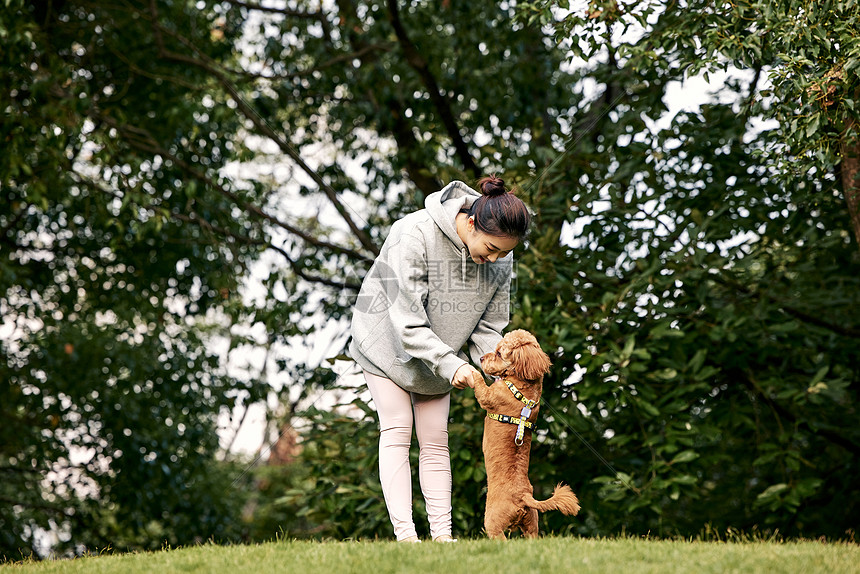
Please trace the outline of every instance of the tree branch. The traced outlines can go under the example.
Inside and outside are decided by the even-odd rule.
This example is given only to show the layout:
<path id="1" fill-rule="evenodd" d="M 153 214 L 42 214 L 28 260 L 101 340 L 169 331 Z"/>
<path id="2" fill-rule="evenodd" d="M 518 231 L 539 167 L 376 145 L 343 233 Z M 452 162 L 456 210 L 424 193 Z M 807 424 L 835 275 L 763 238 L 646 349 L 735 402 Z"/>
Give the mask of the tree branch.
<path id="1" fill-rule="evenodd" d="M 749 372 L 744 372 L 745 376 L 741 377 L 747 387 L 751 390 L 769 406 L 777 414 L 789 420 L 793 424 L 800 424 L 804 426 L 813 434 L 818 435 L 834 444 L 839 446 L 856 456 L 860 456 L 860 447 L 840 433 L 823 428 L 817 428 L 812 425 L 806 420 L 800 420 L 790 411 L 768 395 L 758 384 Z"/>
<path id="2" fill-rule="evenodd" d="M 775 297 L 766 293 L 755 291 L 746 286 L 736 282 L 728 278 L 718 275 L 711 275 L 710 278 L 719 283 L 736 290 L 755 299 L 766 299 L 776 304 L 783 312 L 804 322 L 829 330 L 839 335 L 854 338 L 860 338 L 860 330 L 831 323 L 811 314 L 789 306 Z"/>
<path id="3" fill-rule="evenodd" d="M 454 145 L 457 155 L 463 164 L 465 170 L 469 171 L 477 178 L 481 176 L 481 172 L 475 163 L 460 132 L 449 102 L 442 92 L 426 61 L 420 53 L 417 47 L 408 36 L 400 18 L 397 0 L 387 0 L 390 22 L 394 29 L 399 42 L 409 64 L 417 73 L 423 82 L 448 134 Z"/>
<path id="4" fill-rule="evenodd" d="M 439 190 L 441 186 L 439 182 L 420 161 L 416 161 L 421 148 L 406 117 L 402 102 L 395 96 L 396 90 L 391 91 L 391 95 L 381 105 L 372 91 L 368 90 L 366 94 L 367 98 L 377 111 L 381 110 L 383 104 L 388 111 L 387 117 L 392 121 L 391 126 L 385 125 L 385 130 L 390 132 L 397 144 L 405 163 L 405 169 L 409 178 L 425 196 Z M 356 31 L 357 27 L 352 23 L 357 19 L 355 7 L 351 0 L 336 0 L 344 30 L 344 34 L 353 50 L 357 53 L 366 53 L 360 59 L 363 66 L 373 66 L 379 77 L 389 78 L 389 74 L 383 70 L 376 59 L 368 56 L 366 48 L 368 45 Z"/>
<path id="5" fill-rule="evenodd" d="M 97 114 L 94 110 L 93 114 L 108 126 L 115 128 L 120 133 L 125 135 L 125 141 L 140 151 L 160 156 L 173 162 L 190 175 L 202 183 L 212 188 L 251 215 L 270 222 L 307 242 L 312 245 L 346 255 L 358 261 L 372 261 L 369 257 L 352 249 L 319 239 L 300 229 L 268 213 L 261 208 L 243 200 L 235 193 L 224 187 L 210 177 L 160 145 L 146 130 L 132 126 L 122 125 L 111 117 Z"/>
<path id="6" fill-rule="evenodd" d="M 407 120 L 401 103 L 392 96 L 386 100 L 385 104 L 389 111 L 391 120 L 391 132 L 400 149 L 405 160 L 405 167 L 409 178 L 421 191 L 426 196 L 441 189 L 440 182 L 427 170 L 427 166 L 415 160 L 421 148 L 415 137 L 411 126 Z"/>
<path id="7" fill-rule="evenodd" d="M 347 208 L 340 199 L 334 189 L 313 169 L 306 163 L 294 147 L 272 129 L 255 110 L 249 106 L 236 88 L 207 56 L 201 54 L 201 59 L 173 52 L 167 49 L 164 43 L 163 31 L 180 40 L 186 47 L 198 53 L 193 43 L 160 26 L 155 0 L 150 0 L 151 22 L 158 50 L 159 57 L 191 65 L 201 69 L 213 76 L 230 95 L 245 118 L 251 121 L 259 132 L 276 143 L 281 150 L 300 166 L 303 171 L 312 178 L 333 205 L 364 248 L 375 255 L 379 254 L 379 249 L 364 229 L 357 226 Z"/>
<path id="8" fill-rule="evenodd" d="M 360 290 L 360 285 L 337 281 L 323 277 L 308 274 L 284 249 L 267 241 L 255 239 L 237 234 L 225 228 L 216 225 L 203 219 L 183 214 L 170 212 L 171 217 L 184 222 L 193 224 L 211 232 L 217 233 L 249 245 L 257 245 L 271 249 L 283 256 L 297 276 L 306 281 L 325 285 L 339 289 L 348 289 L 356 291 Z"/>
<path id="9" fill-rule="evenodd" d="M 222 0 L 222 3 L 225 3 L 242 8 L 293 17 L 311 19 L 317 19 L 321 16 L 319 12 L 307 12 L 285 8 L 280 8 L 267 6 L 254 2 L 248 2 L 240 0 Z"/>
<path id="10" fill-rule="evenodd" d="M 25 204 L 13 216 L 9 218 L 7 222 L 0 231 L 0 238 L 5 238 L 6 234 L 16 225 L 27 211 L 27 208 Z M 8 207 L 11 209 L 11 206 Z M 20 203 L 24 203 L 23 201 Z"/>
<path id="11" fill-rule="evenodd" d="M 860 184 L 857 179 L 860 168 L 860 146 L 855 133 L 852 137 L 852 132 L 856 125 L 854 119 L 849 115 L 846 122 L 846 126 L 840 139 L 840 150 L 842 157 L 840 168 L 843 192 L 848 209 L 850 222 L 858 249 L 860 249 Z"/>
<path id="12" fill-rule="evenodd" d="M 0 496 L 0 503 L 3 503 L 11 505 L 18 505 L 38 510 L 49 511 L 63 516 L 67 518 L 72 518 L 74 515 L 61 508 L 43 504 L 31 503 Z"/>
<path id="13" fill-rule="evenodd" d="M 285 8 L 278 8 L 266 6 L 256 2 L 249 2 L 241 0 L 223 0 L 223 2 L 245 9 L 267 13 L 277 14 L 290 17 L 305 19 L 310 19 L 319 21 L 323 29 L 324 34 L 327 39 L 330 39 L 330 27 L 325 15 L 321 10 L 317 12 L 307 12 Z"/>
<path id="14" fill-rule="evenodd" d="M 26 474 L 41 475 L 42 471 L 30 468 L 22 468 L 11 466 L 0 466 L 0 472 L 6 472 L 22 474 Z"/>
<path id="15" fill-rule="evenodd" d="M 159 212 L 175 220 L 195 225 L 208 232 L 232 239 L 244 244 L 269 248 L 283 256 L 297 276 L 309 282 L 325 285 L 339 289 L 348 289 L 358 292 L 360 285 L 335 280 L 309 274 L 282 248 L 268 241 L 253 238 L 233 232 L 233 231 L 198 217 L 195 213 L 188 215 L 172 211 L 157 205 L 150 204 L 140 206 L 144 208 Z M 112 196 L 121 199 L 122 195 L 103 188 L 94 182 L 76 172 L 79 182 L 95 190 Z M 211 180 L 208 180 L 207 184 L 211 185 Z"/>
<path id="16" fill-rule="evenodd" d="M 312 75 L 315 71 L 322 70 L 344 62 L 348 62 L 355 59 L 363 59 L 367 54 L 378 51 L 381 52 L 387 52 L 393 50 L 393 44 L 389 43 L 383 44 L 367 44 L 357 51 L 349 53 L 342 53 L 303 71 L 287 74 L 280 74 L 268 75 L 245 71 L 238 71 L 232 70 L 232 72 L 252 79 L 277 80 L 289 80 L 307 77 Z"/>

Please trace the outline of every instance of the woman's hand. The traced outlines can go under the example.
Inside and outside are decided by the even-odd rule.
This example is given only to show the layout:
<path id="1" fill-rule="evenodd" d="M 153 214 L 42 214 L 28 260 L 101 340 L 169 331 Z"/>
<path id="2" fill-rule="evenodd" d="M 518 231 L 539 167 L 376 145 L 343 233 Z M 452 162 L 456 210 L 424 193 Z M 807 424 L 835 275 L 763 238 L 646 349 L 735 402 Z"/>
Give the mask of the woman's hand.
<path id="1" fill-rule="evenodd" d="M 458 389 L 463 389 L 467 387 L 471 387 L 474 388 L 475 381 L 483 378 L 480 372 L 472 366 L 468 364 L 465 364 L 456 371 L 452 381 L 453 386 Z M 480 379 L 475 379 L 476 376 Z"/>

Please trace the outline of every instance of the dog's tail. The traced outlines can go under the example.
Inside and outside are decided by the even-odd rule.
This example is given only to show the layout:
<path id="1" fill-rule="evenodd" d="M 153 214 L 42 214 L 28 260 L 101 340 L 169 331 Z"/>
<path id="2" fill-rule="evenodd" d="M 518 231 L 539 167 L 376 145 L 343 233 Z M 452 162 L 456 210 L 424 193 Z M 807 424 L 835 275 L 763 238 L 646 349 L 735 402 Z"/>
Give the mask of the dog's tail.
<path id="1" fill-rule="evenodd" d="M 541 512 L 545 512 L 549 510 L 558 510 L 567 515 L 575 515 L 579 512 L 580 508 L 579 502 L 577 497 L 569 486 L 559 483 L 555 488 L 551 497 L 544 501 L 539 501 L 530 495 L 526 495 L 523 500 L 527 507 L 534 508 Z"/>

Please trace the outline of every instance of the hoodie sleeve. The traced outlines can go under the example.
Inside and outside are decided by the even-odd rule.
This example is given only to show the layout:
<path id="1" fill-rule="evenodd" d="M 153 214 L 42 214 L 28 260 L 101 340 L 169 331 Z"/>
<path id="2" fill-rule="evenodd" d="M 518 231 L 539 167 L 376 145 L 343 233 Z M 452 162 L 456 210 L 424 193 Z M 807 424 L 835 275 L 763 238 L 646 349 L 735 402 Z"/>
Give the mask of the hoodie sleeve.
<path id="1" fill-rule="evenodd" d="M 497 288 L 484 313 L 471 336 L 468 344 L 470 357 L 475 364 L 480 364 L 480 357 L 495 350 L 496 345 L 502 338 L 502 332 L 509 323 L 510 319 L 510 287 L 512 274 L 513 258 L 511 257 L 499 262 L 500 268 L 500 276 Z"/>
<path id="2" fill-rule="evenodd" d="M 398 334 L 404 350 L 409 355 L 419 359 L 436 375 L 448 381 L 452 380 L 457 370 L 467 362 L 460 358 L 454 350 L 440 339 L 432 330 L 424 306 L 428 293 L 428 268 L 426 250 L 421 237 L 405 233 L 396 244 L 392 244 L 386 260 L 396 273 L 398 278 L 398 292 L 389 310 L 392 325 Z"/>

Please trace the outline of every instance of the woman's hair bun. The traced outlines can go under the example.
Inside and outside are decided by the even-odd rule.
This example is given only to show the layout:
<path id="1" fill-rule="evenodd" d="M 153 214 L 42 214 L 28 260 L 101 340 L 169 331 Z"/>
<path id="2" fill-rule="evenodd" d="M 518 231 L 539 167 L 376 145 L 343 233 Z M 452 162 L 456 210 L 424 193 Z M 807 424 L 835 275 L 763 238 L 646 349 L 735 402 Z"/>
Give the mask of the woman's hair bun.
<path id="1" fill-rule="evenodd" d="M 481 191 L 482 197 L 476 198 L 467 211 L 468 217 L 474 217 L 475 228 L 494 237 L 511 237 L 521 241 L 526 237 L 530 223 L 531 217 L 527 207 L 513 192 L 506 189 L 503 180 L 495 175 L 481 178 L 478 182 L 478 187 Z"/>
<path id="2" fill-rule="evenodd" d="M 490 176 L 484 177 L 478 181 L 479 188 L 482 194 L 489 197 L 494 197 L 502 195 L 507 192 L 504 182 L 502 179 L 494 175 Z"/>

